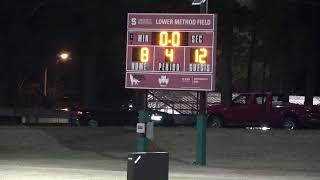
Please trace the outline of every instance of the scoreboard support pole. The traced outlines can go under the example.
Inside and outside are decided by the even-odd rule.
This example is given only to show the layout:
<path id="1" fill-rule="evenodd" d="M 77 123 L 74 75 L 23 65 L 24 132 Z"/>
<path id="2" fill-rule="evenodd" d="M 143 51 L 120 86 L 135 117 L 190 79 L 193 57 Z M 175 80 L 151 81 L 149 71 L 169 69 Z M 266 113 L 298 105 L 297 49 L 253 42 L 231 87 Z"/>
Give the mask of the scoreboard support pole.
<path id="1" fill-rule="evenodd" d="M 147 102 L 148 90 L 140 90 L 140 93 L 142 93 L 142 97 L 138 97 L 140 98 L 141 108 L 142 108 L 139 112 L 139 118 L 138 116 L 139 123 L 144 123 L 146 128 L 146 125 L 148 121 L 148 115 L 149 115 L 147 111 Z M 145 152 L 147 151 L 148 141 L 147 136 L 146 138 L 146 133 L 142 133 L 138 135 L 137 144 L 137 151 L 140 152 Z"/>
<path id="2" fill-rule="evenodd" d="M 206 109 L 207 101 L 206 103 L 207 96 L 205 91 L 201 92 L 199 92 L 200 96 L 200 105 L 199 114 L 197 115 L 196 132 L 196 165 L 198 165 L 205 166 L 206 164 L 206 139 L 207 134 L 206 129 L 207 131 L 207 124 Z"/>
<path id="3" fill-rule="evenodd" d="M 199 112 L 197 116 L 196 131 L 196 165 L 205 166 L 206 164 L 206 150 L 207 130 L 207 119 L 206 115 L 207 103 L 207 95 L 205 91 L 204 91 L 197 92 L 201 95 L 200 96 L 199 104 L 200 104 L 199 108 Z M 200 13 L 204 13 L 207 14 L 208 12 L 208 0 L 206 0 L 206 2 L 201 4 L 200 7 Z"/>

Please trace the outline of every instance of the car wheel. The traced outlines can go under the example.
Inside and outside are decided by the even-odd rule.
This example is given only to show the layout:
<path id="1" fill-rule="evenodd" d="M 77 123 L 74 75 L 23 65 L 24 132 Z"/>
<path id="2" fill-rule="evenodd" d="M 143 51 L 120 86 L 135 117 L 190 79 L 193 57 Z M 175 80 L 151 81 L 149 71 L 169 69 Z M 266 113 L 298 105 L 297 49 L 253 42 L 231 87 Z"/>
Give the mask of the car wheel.
<path id="1" fill-rule="evenodd" d="M 297 124 L 295 119 L 291 117 L 286 117 L 283 122 L 283 128 L 291 130 L 289 129 L 296 129 L 297 128 Z"/>
<path id="2" fill-rule="evenodd" d="M 88 126 L 91 127 L 98 127 L 98 122 L 96 120 L 92 119 L 88 121 Z"/>
<path id="3" fill-rule="evenodd" d="M 209 119 L 208 127 L 215 128 L 222 128 L 223 126 L 223 122 L 220 117 L 213 115 L 211 116 L 210 117 L 210 121 Z"/>

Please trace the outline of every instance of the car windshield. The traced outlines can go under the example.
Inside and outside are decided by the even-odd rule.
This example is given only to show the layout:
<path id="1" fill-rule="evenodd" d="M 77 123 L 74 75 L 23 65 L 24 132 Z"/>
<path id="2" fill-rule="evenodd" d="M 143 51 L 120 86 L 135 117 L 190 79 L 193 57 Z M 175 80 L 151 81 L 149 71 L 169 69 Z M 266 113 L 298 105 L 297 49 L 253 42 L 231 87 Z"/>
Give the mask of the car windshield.
<path id="1" fill-rule="evenodd" d="M 273 95 L 272 98 L 272 105 L 276 106 L 285 105 L 286 105 L 290 102 L 287 102 L 284 95 Z"/>
<path id="2" fill-rule="evenodd" d="M 233 102 L 234 105 L 242 105 L 247 104 L 248 99 L 248 95 L 241 95 L 236 97 L 235 97 L 232 102 Z"/>

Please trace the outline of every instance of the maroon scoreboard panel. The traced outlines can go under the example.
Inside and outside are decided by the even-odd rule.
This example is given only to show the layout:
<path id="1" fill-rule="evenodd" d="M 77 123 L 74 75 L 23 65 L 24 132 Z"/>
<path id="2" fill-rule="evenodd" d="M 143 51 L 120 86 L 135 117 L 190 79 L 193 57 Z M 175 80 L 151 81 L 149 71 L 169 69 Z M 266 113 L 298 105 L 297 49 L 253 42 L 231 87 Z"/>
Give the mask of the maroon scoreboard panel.
<path id="1" fill-rule="evenodd" d="M 158 89 L 181 90 L 209 91 L 213 91 L 215 87 L 216 45 L 216 19 L 216 15 L 212 14 L 166 14 L 144 13 L 128 13 L 127 30 L 126 69 L 126 88 L 139 89 Z"/>

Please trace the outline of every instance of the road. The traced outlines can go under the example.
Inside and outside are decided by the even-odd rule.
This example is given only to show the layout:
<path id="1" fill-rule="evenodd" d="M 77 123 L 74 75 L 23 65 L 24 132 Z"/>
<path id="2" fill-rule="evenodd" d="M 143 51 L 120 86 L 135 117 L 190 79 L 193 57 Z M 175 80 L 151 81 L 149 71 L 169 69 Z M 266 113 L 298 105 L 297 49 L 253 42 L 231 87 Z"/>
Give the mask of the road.
<path id="1" fill-rule="evenodd" d="M 299 130 L 295 131 L 277 130 L 264 131 L 243 129 L 239 128 L 231 129 L 208 130 L 208 141 L 207 146 L 208 158 L 206 167 L 197 167 L 192 164 L 195 154 L 195 128 L 176 127 L 174 128 L 157 128 L 155 132 L 155 140 L 150 146 L 150 150 L 165 151 L 170 152 L 170 180 L 206 180 L 261 179 L 320 179 L 320 141 L 320 130 Z M 134 151 L 136 136 L 133 128 L 119 128 L 115 127 L 99 128 L 42 127 L 1 127 L 0 128 L 0 179 L 34 179 L 77 180 L 98 179 L 119 180 L 126 179 L 126 158 L 129 152 Z"/>

